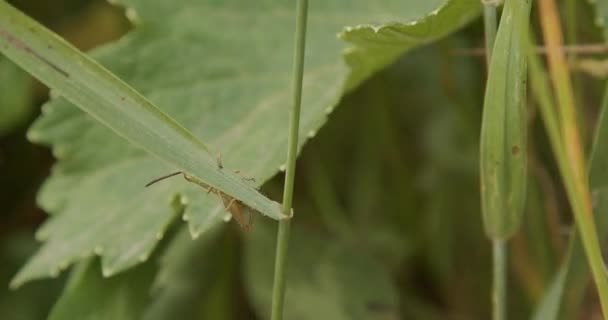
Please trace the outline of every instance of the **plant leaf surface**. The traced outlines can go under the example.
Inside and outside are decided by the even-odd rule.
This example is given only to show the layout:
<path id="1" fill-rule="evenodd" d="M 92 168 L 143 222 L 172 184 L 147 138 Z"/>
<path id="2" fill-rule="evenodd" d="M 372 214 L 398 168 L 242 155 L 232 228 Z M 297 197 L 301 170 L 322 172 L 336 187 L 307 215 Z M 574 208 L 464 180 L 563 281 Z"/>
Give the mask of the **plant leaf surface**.
<path id="1" fill-rule="evenodd" d="M 277 0 L 181 1 L 120 1 L 136 25 L 135 30 L 119 41 L 95 51 L 93 57 L 129 84 L 198 137 L 202 137 L 213 154 L 221 154 L 224 170 L 240 170 L 244 176 L 255 178 L 258 186 L 278 172 L 286 157 L 288 111 L 290 103 L 290 82 L 294 9 L 291 3 Z M 46 243 L 14 280 L 13 285 L 54 274 L 73 262 L 96 253 L 101 255 L 102 269 L 109 275 L 126 269 L 146 259 L 178 211 L 188 221 L 192 234 L 196 236 L 225 215 L 218 199 L 178 178 L 144 189 L 143 185 L 151 179 L 175 170 L 129 144 L 61 98 L 56 98 L 44 107 L 44 114 L 30 129 L 31 139 L 51 146 L 59 161 L 39 196 L 39 204 L 53 216 L 37 234 Z M 479 14 L 479 4 L 477 0 L 362 1 L 321 1 L 311 4 L 305 71 L 300 146 L 315 135 L 344 93 L 410 49 L 432 41 L 457 29 Z M 343 54 L 348 47 L 346 54 L 364 53 L 366 63 L 360 66 L 345 61 Z M 335 38 L 339 33 L 350 45 Z M 390 57 L 384 56 L 383 49 L 391 52 Z M 171 210 L 171 203 L 177 204 L 177 210 Z"/>

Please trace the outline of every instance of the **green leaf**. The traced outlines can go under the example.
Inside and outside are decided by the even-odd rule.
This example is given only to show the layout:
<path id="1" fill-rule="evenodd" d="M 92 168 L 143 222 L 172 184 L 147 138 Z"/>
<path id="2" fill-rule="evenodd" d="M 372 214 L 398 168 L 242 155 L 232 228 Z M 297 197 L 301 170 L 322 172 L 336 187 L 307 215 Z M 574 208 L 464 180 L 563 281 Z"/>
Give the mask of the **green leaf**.
<path id="1" fill-rule="evenodd" d="M 140 319 L 148 300 L 149 288 L 155 273 L 155 269 L 153 263 L 146 263 L 129 272 L 107 280 L 101 276 L 99 270 L 99 264 L 91 259 L 80 264 L 74 269 L 67 287 L 49 315 L 49 320 L 67 320 L 71 319 L 92 320 L 110 319 L 117 320 L 127 320 Z"/>
<path id="2" fill-rule="evenodd" d="M 14 64 L 8 60 L 0 57 L 0 136 L 4 135 L 19 126 L 24 124 L 32 112 L 32 85 L 31 78 Z"/>
<path id="3" fill-rule="evenodd" d="M 286 157 L 289 86 L 292 53 L 293 7 L 289 2 L 274 0 L 255 1 L 235 0 L 221 2 L 184 0 L 172 1 L 123 1 L 129 15 L 139 26 L 119 42 L 94 52 L 94 57 L 198 136 L 204 138 L 213 154 L 221 154 L 225 172 L 237 169 L 256 180 L 258 185 L 276 174 Z M 20 273 L 14 283 L 47 276 L 100 248 L 103 269 L 107 275 L 124 270 L 147 258 L 173 217 L 168 206 L 174 196 L 185 207 L 184 218 L 190 222 L 191 233 L 198 235 L 225 214 L 217 198 L 178 179 L 146 189 L 141 188 L 147 181 L 176 169 L 160 163 L 141 150 L 133 148 L 62 99 L 55 99 L 44 108 L 44 114 L 31 129 L 30 136 L 35 141 L 50 145 L 59 161 L 39 197 L 39 204 L 54 215 L 39 232 L 39 238 L 47 241 L 41 250 Z M 355 26 L 363 22 L 375 22 L 377 26 L 403 21 L 402 36 L 386 42 L 372 43 L 373 37 L 356 46 L 361 50 L 373 44 L 375 53 L 383 47 L 390 51 L 398 44 L 401 54 L 408 49 L 431 41 L 453 30 L 478 14 L 478 2 L 471 0 L 450 0 L 440 7 L 444 1 L 388 1 L 373 5 L 364 0 L 350 1 L 311 3 L 301 124 L 300 148 L 323 125 L 345 90 L 363 79 L 357 70 L 349 70 L 342 57 L 346 45 L 335 38 L 346 26 Z M 461 12 L 445 11 L 452 3 L 460 3 Z M 425 30 L 414 29 L 413 21 L 424 21 Z M 416 32 L 416 38 L 409 35 L 408 21 Z M 379 68 L 391 62 L 384 59 L 374 67 Z M 427 15 L 431 12 L 437 13 L 431 20 Z M 380 41 L 386 34 L 380 33 L 376 35 Z M 160 145 L 168 145 L 172 141 L 161 141 Z"/>
<path id="4" fill-rule="evenodd" d="M 444 1 L 440 7 L 436 7 L 436 1 L 418 1 L 416 5 L 428 8 L 427 14 L 422 18 L 404 23 L 395 22 L 383 24 L 364 24 L 347 27 L 344 31 L 339 34 L 340 38 L 355 45 L 346 51 L 345 59 L 351 70 L 347 88 L 354 87 L 381 68 L 393 62 L 406 50 L 429 42 L 439 37 L 446 35 L 467 23 L 479 13 L 480 2 L 476 0 L 463 0 L 459 1 Z"/>
<path id="5" fill-rule="evenodd" d="M 525 50 L 525 41 L 528 31 L 531 1 L 507 0 L 505 6 L 497 33 L 488 76 L 482 121 L 480 151 L 480 168 L 482 208 L 485 230 L 491 239 L 506 239 L 516 232 L 521 222 L 525 204 L 527 155 L 527 131 L 526 90 L 527 68 Z"/>
<path id="6" fill-rule="evenodd" d="M 211 290 L 226 267 L 221 256 L 237 254 L 235 250 L 229 250 L 219 241 L 222 229 L 216 226 L 196 241 L 192 241 L 187 229 L 183 228 L 171 241 L 163 251 L 163 255 L 158 260 L 158 255 L 153 259 L 137 267 L 110 279 L 105 279 L 100 276 L 98 263 L 94 261 L 78 264 L 75 268 L 65 291 L 56 303 L 49 320 L 85 319 L 142 319 L 153 320 L 182 318 L 194 320 L 201 311 L 200 301 L 205 301 L 205 297 L 212 294 Z"/>
<path id="7" fill-rule="evenodd" d="M 330 238 L 314 232 L 293 226 L 288 260 L 286 297 L 284 319 L 336 319 L 399 319 L 398 298 L 396 289 L 392 284 L 390 272 L 359 247 L 347 245 L 334 238 Z M 248 294 L 259 317 L 268 320 L 272 287 L 273 251 L 266 249 L 274 244 L 274 231 L 267 225 L 258 224 L 246 243 L 246 283 Z"/>
<path id="8" fill-rule="evenodd" d="M 42 26 L 2 1 L 0 5 L 0 43 L 3 53 L 43 82 L 96 119 L 135 145 L 140 147 L 182 170 L 199 178 L 214 187 L 238 199 L 262 213 L 275 219 L 285 218 L 278 204 L 266 198 L 231 172 L 222 171 L 206 146 L 187 130 L 114 75 Z M 36 131 L 31 131 L 30 136 L 36 137 Z"/>

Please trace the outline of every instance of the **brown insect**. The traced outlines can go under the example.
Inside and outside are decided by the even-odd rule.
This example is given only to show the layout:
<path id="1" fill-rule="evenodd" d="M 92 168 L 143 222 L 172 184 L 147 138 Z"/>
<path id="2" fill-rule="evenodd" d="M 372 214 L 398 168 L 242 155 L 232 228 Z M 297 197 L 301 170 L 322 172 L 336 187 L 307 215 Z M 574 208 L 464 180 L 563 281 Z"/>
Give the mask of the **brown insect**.
<path id="1" fill-rule="evenodd" d="M 253 225 L 253 220 L 254 216 L 253 211 L 251 208 L 240 201 L 192 176 L 182 171 L 179 171 L 157 178 L 145 185 L 146 188 L 156 183 L 169 178 L 182 174 L 185 180 L 206 189 L 208 194 L 211 193 L 218 195 L 226 211 L 228 211 L 237 222 L 243 229 L 244 231 L 249 232 Z M 246 218 L 247 211 L 249 214 L 249 219 Z"/>

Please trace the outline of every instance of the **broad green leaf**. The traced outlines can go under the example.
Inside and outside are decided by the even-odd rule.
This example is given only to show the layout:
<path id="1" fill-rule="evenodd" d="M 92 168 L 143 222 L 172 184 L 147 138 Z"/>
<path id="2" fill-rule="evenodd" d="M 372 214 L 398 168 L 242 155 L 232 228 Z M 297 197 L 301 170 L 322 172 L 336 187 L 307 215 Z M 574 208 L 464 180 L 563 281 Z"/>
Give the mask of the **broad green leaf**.
<path id="1" fill-rule="evenodd" d="M 0 56 L 0 136 L 4 135 L 20 125 L 23 125 L 32 112 L 32 83 L 29 76 L 18 68 L 15 64 Z"/>
<path id="2" fill-rule="evenodd" d="M 217 225 L 214 229 L 193 242 L 187 229 L 183 228 L 164 250 L 160 259 L 156 258 L 111 279 L 103 279 L 99 274 L 98 263 L 93 261 L 80 263 L 74 269 L 66 290 L 57 302 L 51 314 L 50 320 L 89 319 L 142 319 L 153 320 L 182 318 L 183 319 L 199 319 L 196 314 L 201 312 L 201 303 L 210 292 L 225 267 L 221 256 L 228 254 L 236 254 L 236 250 L 227 250 L 218 240 L 221 229 Z M 157 272 L 157 260 L 159 263 Z"/>
<path id="3" fill-rule="evenodd" d="M 442 5 L 427 13 L 423 18 L 403 23 L 397 22 L 385 23 L 363 24 L 346 27 L 344 31 L 339 34 L 340 38 L 355 45 L 345 52 L 345 59 L 351 70 L 347 87 L 355 86 L 377 71 L 381 67 L 391 63 L 407 49 L 426 43 L 439 36 L 445 35 L 468 22 L 472 16 L 477 14 L 479 6 L 479 1 L 473 0 L 463 0 L 459 1 L 444 1 Z M 426 6 L 430 9 L 437 1 L 428 1 L 426 5 L 422 0 L 417 2 L 416 6 Z"/>
<path id="4" fill-rule="evenodd" d="M 3 1 L 0 4 L 0 45 L 4 54 L 53 89 L 96 119 L 135 145 L 157 156 L 168 163 L 197 177 L 214 187 L 240 200 L 258 211 L 275 219 L 285 218 L 278 204 L 263 196 L 234 173 L 222 170 L 204 144 L 179 124 L 114 75 L 42 26 Z"/>
<path id="5" fill-rule="evenodd" d="M 527 71 L 525 49 L 525 41 L 528 31 L 531 1 L 507 0 L 504 9 L 498 29 L 491 59 L 484 102 L 480 148 L 480 167 L 482 210 L 486 234 L 492 239 L 506 239 L 516 232 L 521 222 L 525 204 L 527 165 L 527 134 L 526 87 Z"/>
<path id="6" fill-rule="evenodd" d="M 286 158 L 287 130 L 294 8 L 292 3 L 277 0 L 247 1 L 144 0 L 123 2 L 129 15 L 138 24 L 133 32 L 118 42 L 95 52 L 94 57 L 174 118 L 196 136 L 204 138 L 213 154 L 221 154 L 224 171 L 240 170 L 243 175 L 255 178 L 257 186 L 276 174 Z M 169 205 L 174 196 L 185 207 L 183 216 L 189 223 L 192 234 L 196 236 L 225 215 L 217 198 L 177 178 L 147 189 L 141 188 L 147 181 L 176 169 L 159 162 L 141 150 L 133 148 L 59 97 L 44 107 L 44 114 L 32 127 L 29 137 L 38 142 L 50 145 L 59 161 L 39 197 L 39 204 L 53 216 L 39 232 L 39 237 L 47 242 L 16 278 L 15 284 L 46 276 L 95 251 L 102 256 L 102 266 L 107 275 L 124 270 L 147 258 L 173 217 Z M 359 51 L 373 45 L 375 49 L 401 47 L 400 54 L 411 48 L 431 41 L 454 30 L 477 15 L 479 6 L 476 0 L 448 0 L 416 1 L 385 1 L 381 3 L 343 0 L 311 3 L 304 85 L 300 146 L 316 134 L 345 91 L 364 79 L 356 69 L 349 70 L 341 55 L 348 45 L 335 38 L 346 27 L 369 23 L 380 26 L 402 22 L 402 37 L 373 43 L 373 37 L 355 46 Z M 379 59 L 376 70 L 390 63 L 390 59 Z M 458 3 L 459 12 L 446 11 Z M 378 41 L 386 36 L 379 32 Z"/>
<path id="7" fill-rule="evenodd" d="M 332 319 L 336 320 L 349 319 L 399 319 L 398 296 L 391 280 L 390 272 L 359 247 L 346 245 L 337 238 L 331 238 L 293 226 L 291 235 L 287 274 L 284 318 L 305 320 L 312 319 Z M 246 242 L 246 268 L 245 272 L 248 295 L 259 317 L 267 320 L 270 315 L 269 311 L 272 288 L 273 252 L 266 249 L 274 244 L 274 229 L 266 225 L 259 224 Z"/>
<path id="8" fill-rule="evenodd" d="M 90 261 L 82 263 L 75 267 L 66 288 L 58 301 L 53 308 L 48 318 L 50 320 L 68 320 L 72 319 L 87 320 L 101 320 L 105 319 L 122 320 L 140 319 L 149 297 L 150 286 L 155 273 L 154 265 L 150 262 L 144 264 L 129 272 L 110 279 L 104 279 L 99 273 L 99 264 L 91 258 Z"/>

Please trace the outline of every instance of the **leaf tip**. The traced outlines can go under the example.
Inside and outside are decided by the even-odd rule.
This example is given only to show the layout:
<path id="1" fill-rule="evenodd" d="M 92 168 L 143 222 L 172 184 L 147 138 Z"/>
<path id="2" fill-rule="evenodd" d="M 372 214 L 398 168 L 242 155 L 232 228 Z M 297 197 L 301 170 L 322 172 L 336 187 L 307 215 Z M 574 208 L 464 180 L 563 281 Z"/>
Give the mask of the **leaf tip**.
<path id="1" fill-rule="evenodd" d="M 147 254 L 143 254 L 141 255 L 140 255 L 138 259 L 139 259 L 140 263 L 141 261 L 142 263 L 147 261 L 149 257 L 149 255 Z"/>
<path id="2" fill-rule="evenodd" d="M 104 278 L 108 278 L 114 275 L 114 271 L 111 269 L 106 267 L 102 269 L 102 275 Z"/>
<path id="3" fill-rule="evenodd" d="M 201 234 L 201 232 L 193 230 L 190 230 L 190 233 L 193 240 L 195 240 L 199 238 Z"/>
<path id="4" fill-rule="evenodd" d="M 42 135 L 36 130 L 28 130 L 26 134 L 26 138 L 31 142 L 39 143 L 42 139 Z"/>
<path id="5" fill-rule="evenodd" d="M 23 284 L 23 282 L 20 278 L 20 277 L 18 273 L 11 281 L 9 284 L 9 289 L 12 290 L 16 290 L 20 288 Z"/>
<path id="6" fill-rule="evenodd" d="M 136 10 L 132 7 L 128 7 L 125 11 L 125 15 L 129 21 L 133 23 L 134 24 L 140 24 L 141 20 Z"/>
<path id="7" fill-rule="evenodd" d="M 49 277 L 52 278 L 57 278 L 59 275 L 61 271 L 61 268 L 59 267 L 53 267 L 55 268 L 51 268 L 51 270 L 49 272 Z"/>

